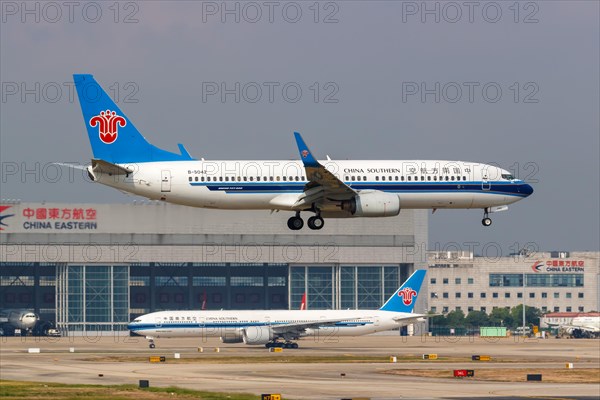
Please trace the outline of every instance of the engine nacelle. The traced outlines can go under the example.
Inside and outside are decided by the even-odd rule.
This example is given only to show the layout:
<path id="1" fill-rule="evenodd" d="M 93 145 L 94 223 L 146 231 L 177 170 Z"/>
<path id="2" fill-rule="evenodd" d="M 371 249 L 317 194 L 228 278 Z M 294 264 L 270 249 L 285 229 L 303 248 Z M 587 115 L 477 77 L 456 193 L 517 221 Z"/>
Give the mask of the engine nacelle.
<path id="1" fill-rule="evenodd" d="M 237 330 L 233 332 L 226 332 L 225 335 L 220 337 L 221 342 L 224 343 L 242 343 L 243 341 L 243 335 L 241 330 Z"/>
<path id="2" fill-rule="evenodd" d="M 244 329 L 243 334 L 243 342 L 248 345 L 262 345 L 267 343 L 274 339 L 275 335 L 270 327 L 262 326 L 252 326 Z"/>
<path id="3" fill-rule="evenodd" d="M 350 200 L 342 202 L 342 209 L 357 217 L 380 217 L 395 216 L 399 214 L 400 210 L 400 200 L 398 195 L 390 193 L 386 193 L 381 191 L 362 191 L 356 196 Z"/>

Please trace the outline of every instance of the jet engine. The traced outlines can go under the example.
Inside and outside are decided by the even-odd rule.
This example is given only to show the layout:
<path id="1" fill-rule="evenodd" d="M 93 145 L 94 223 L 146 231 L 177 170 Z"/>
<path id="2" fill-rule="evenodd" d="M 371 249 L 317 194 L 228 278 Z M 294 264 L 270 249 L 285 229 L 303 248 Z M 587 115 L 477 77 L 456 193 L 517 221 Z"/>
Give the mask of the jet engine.
<path id="1" fill-rule="evenodd" d="M 398 195 L 379 191 L 361 191 L 358 195 L 351 199 L 342 202 L 342 209 L 357 217 L 380 217 L 395 216 L 399 214 L 400 210 L 400 200 Z"/>
<path id="2" fill-rule="evenodd" d="M 233 343 L 242 343 L 243 341 L 243 335 L 241 330 L 236 330 L 232 332 L 226 332 L 226 334 L 225 335 L 220 337 L 221 342 L 224 343 L 228 344 Z"/>
<path id="3" fill-rule="evenodd" d="M 270 327 L 262 326 L 252 326 L 244 329 L 243 332 L 243 342 L 248 345 L 260 345 L 265 344 L 271 341 L 276 337 L 273 331 Z"/>

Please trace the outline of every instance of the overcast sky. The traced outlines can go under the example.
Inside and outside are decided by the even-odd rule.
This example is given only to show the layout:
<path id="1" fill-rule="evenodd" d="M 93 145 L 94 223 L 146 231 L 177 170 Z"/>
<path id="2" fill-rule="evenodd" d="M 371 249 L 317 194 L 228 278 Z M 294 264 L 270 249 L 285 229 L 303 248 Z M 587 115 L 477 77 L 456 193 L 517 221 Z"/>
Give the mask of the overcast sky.
<path id="1" fill-rule="evenodd" d="M 599 2 L 505 2 L 428 2 L 426 11 L 422 2 L 360 1 L 316 2 L 189 2 L 168 1 L 108 3 L 29 2 L 3 2 L 0 29 L 0 74 L 2 90 L 0 118 L 1 198 L 28 201 L 95 202 L 130 202 L 135 198 L 67 174 L 57 177 L 52 161 L 88 163 L 91 153 L 77 98 L 72 96 L 72 73 L 93 73 L 100 84 L 118 96 L 119 105 L 147 138 L 160 147 L 176 151 L 176 143 L 184 143 L 192 156 L 210 159 L 289 159 L 298 157 L 292 131 L 300 131 L 318 157 L 329 155 L 334 159 L 445 159 L 496 163 L 531 183 L 536 192 L 529 198 L 510 206 L 509 211 L 492 215 L 494 223 L 489 229 L 481 226 L 482 210 L 440 210 L 429 218 L 430 248 L 475 242 L 476 251 L 497 242 L 505 254 L 531 241 L 542 250 L 599 250 L 600 69 L 599 60 Z M 233 91 L 222 97 L 221 89 Z"/>

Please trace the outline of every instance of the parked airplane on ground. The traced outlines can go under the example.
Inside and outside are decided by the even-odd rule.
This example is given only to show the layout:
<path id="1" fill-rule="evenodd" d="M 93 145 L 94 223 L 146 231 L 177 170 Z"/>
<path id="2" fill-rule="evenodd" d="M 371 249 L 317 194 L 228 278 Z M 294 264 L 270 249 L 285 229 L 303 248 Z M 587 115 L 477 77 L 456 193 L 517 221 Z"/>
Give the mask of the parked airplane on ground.
<path id="1" fill-rule="evenodd" d="M 273 160 L 269 161 L 219 161 L 195 160 L 180 143 L 178 154 L 160 149 L 149 143 L 138 131 L 129 119 L 97 83 L 92 75 L 73 75 L 94 157 L 88 171 L 91 180 L 117 189 L 153 199 L 189 206 L 222 209 L 257 209 L 290 211 L 296 213 L 288 221 L 288 227 L 293 230 L 301 229 L 305 225 L 300 212 L 315 213 L 308 220 L 309 229 L 321 229 L 324 225 L 323 218 L 368 217 L 382 217 L 398 215 L 401 209 L 462 209 L 479 208 L 484 210 L 483 226 L 492 224 L 489 213 L 507 210 L 507 205 L 532 195 L 532 187 L 505 170 L 491 165 L 461 161 L 423 160 L 399 161 L 371 160 L 317 161 L 298 132 L 294 133 L 300 155 L 300 161 Z"/>
<path id="2" fill-rule="evenodd" d="M 0 311 L 0 326 L 4 334 L 5 333 L 17 329 L 30 332 L 35 326 L 39 319 L 39 316 L 34 311 L 25 309 L 5 309 Z"/>
<path id="3" fill-rule="evenodd" d="M 600 316 L 582 316 L 580 317 L 575 317 L 570 324 L 555 324 L 549 323 L 548 325 L 558 328 L 559 333 L 563 333 L 576 338 L 589 338 L 600 337 Z"/>
<path id="4" fill-rule="evenodd" d="M 248 345 L 264 345 L 268 347 L 298 348 L 298 344 L 293 341 L 305 336 L 316 336 L 325 340 L 330 340 L 339 336 L 358 336 L 383 331 L 396 329 L 423 319 L 427 315 L 412 313 L 426 272 L 425 270 L 416 270 L 407 280 L 387 301 L 379 310 L 255 310 L 233 311 L 164 311 L 147 314 L 136 318 L 128 325 L 128 329 L 137 334 L 146 336 L 150 341 L 150 349 L 155 347 L 154 338 L 194 337 L 220 337 L 223 343 L 244 343 Z"/>

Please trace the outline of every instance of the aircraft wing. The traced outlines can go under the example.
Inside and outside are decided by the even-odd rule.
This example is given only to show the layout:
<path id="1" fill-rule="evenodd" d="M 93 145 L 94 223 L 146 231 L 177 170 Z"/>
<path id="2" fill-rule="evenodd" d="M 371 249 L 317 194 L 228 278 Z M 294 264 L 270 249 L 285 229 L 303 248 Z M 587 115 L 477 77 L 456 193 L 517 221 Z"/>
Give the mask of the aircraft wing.
<path id="1" fill-rule="evenodd" d="M 303 194 L 296 202 L 294 206 L 298 208 L 305 205 L 310 205 L 325 199 L 342 200 L 351 198 L 358 193 L 339 179 L 316 160 L 301 136 L 298 132 L 294 133 L 301 159 L 304 165 L 308 181 Z"/>
<path id="2" fill-rule="evenodd" d="M 410 324 L 418 322 L 424 322 L 425 318 L 430 317 L 430 315 L 424 314 L 414 314 L 409 317 L 404 317 L 400 316 L 393 318 L 393 320 L 399 323 L 406 324 Z"/>
<path id="3" fill-rule="evenodd" d="M 332 319 L 304 322 L 292 323 L 280 325 L 272 326 L 273 332 L 280 334 L 289 333 L 300 334 L 304 332 L 308 329 L 318 329 L 324 327 L 335 326 L 338 322 L 348 321 L 361 318 L 357 316 L 358 317 L 351 317 Z M 356 325 L 363 325 L 366 323 L 357 322 Z M 362 318 L 364 319 L 364 315 Z"/>
<path id="4" fill-rule="evenodd" d="M 600 332 L 600 328 L 594 326 L 580 325 L 565 324 L 561 324 L 559 327 L 563 329 L 580 329 L 578 330 L 589 332 L 596 333 Z"/>

